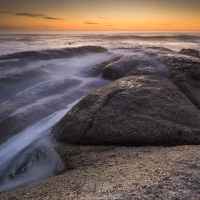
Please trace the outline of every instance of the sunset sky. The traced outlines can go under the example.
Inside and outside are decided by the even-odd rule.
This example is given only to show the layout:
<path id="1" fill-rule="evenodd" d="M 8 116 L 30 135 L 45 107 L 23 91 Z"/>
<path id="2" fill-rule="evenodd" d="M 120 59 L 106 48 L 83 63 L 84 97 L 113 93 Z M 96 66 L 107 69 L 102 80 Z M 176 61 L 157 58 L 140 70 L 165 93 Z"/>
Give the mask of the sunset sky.
<path id="1" fill-rule="evenodd" d="M 0 0 L 0 29 L 52 29 L 75 30 L 178 30 L 200 30 L 200 0 Z"/>

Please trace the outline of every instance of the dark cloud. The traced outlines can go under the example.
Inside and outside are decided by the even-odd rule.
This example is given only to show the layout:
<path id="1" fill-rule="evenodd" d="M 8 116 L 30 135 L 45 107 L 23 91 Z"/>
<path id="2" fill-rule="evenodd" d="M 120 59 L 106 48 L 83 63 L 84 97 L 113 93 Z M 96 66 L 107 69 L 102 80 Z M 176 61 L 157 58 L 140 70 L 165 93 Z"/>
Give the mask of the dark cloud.
<path id="1" fill-rule="evenodd" d="M 111 27 L 115 25 L 107 25 Z"/>
<path id="2" fill-rule="evenodd" d="M 38 28 L 41 29 L 45 28 L 46 29 L 63 29 L 61 27 L 55 26 L 34 26 L 34 28 Z"/>
<path id="3" fill-rule="evenodd" d="M 99 25 L 99 23 L 91 22 L 83 22 L 86 24 L 95 25 Z"/>
<path id="4" fill-rule="evenodd" d="M 17 16 L 21 16 L 34 17 L 38 18 L 39 17 L 45 17 L 45 15 L 44 14 L 40 14 L 26 13 L 13 13 Z"/>
<path id="5" fill-rule="evenodd" d="M 39 27 L 48 28 L 52 28 L 50 29 L 55 28 L 57 29 L 61 27 L 51 26 L 41 26 Z"/>
<path id="6" fill-rule="evenodd" d="M 0 11 L 0 13 L 5 14 L 14 14 L 16 16 L 23 16 L 35 18 L 41 18 L 51 20 L 63 20 L 65 19 L 53 17 L 47 16 L 43 14 L 39 14 L 29 13 L 25 13 L 21 12 L 23 13 L 19 12 L 21 13 L 17 12 L 12 12 L 4 11 Z"/>
<path id="7" fill-rule="evenodd" d="M 43 19 L 56 20 L 65 20 L 61 18 L 49 17 L 46 16 L 42 18 L 45 18 Z"/>

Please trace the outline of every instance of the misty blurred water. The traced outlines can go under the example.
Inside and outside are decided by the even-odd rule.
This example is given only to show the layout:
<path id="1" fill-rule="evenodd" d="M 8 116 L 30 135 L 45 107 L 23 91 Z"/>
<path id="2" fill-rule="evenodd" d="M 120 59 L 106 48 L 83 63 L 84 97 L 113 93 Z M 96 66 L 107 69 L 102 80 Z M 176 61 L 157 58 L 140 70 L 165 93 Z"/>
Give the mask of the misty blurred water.
<path id="1" fill-rule="evenodd" d="M 70 109 L 74 105 L 84 96 L 93 90 L 109 83 L 110 81 L 103 78 L 101 74 L 91 75 L 97 68 L 101 64 L 117 55 L 124 54 L 130 55 L 129 49 L 144 46 L 157 46 L 169 48 L 173 50 L 178 51 L 183 48 L 192 48 L 200 50 L 200 32 L 130 32 L 126 31 L 122 32 L 98 32 L 48 31 L 0 31 L 0 120 L 14 119 L 16 124 L 21 123 L 20 119 L 26 119 L 27 127 L 22 124 L 25 128 L 17 132 L 16 135 L 5 141 L 0 147 L 0 191 L 4 191 L 25 185 L 52 176 L 57 172 L 63 170 L 64 166 L 55 149 L 56 144 L 50 133 L 52 126 L 62 118 Z M 95 53 L 91 51 L 86 53 L 78 51 L 67 57 L 59 57 L 59 54 L 63 55 L 63 48 L 79 47 L 88 45 L 105 47 L 109 50 L 106 52 L 100 52 L 101 49 L 96 48 L 99 52 Z M 139 52 L 134 54 L 140 57 L 145 56 Z M 0 130 L 0 134 L 6 134 L 6 130 Z M 17 52 L 24 52 L 21 54 L 7 55 Z M 40 50 L 47 50 L 41 54 Z M 50 51 L 56 49 L 60 51 Z M 31 53 L 27 51 L 36 51 Z M 161 68 L 165 70 L 163 65 Z M 133 50 L 130 51 L 133 55 Z"/>

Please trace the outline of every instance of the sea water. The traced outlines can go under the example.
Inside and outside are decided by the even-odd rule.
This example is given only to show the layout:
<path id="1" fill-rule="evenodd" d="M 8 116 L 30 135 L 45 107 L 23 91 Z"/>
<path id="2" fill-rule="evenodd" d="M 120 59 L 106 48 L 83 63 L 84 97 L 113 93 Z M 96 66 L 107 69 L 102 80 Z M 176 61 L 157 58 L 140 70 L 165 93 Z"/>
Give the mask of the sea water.
<path id="1" fill-rule="evenodd" d="M 54 175 L 57 171 L 62 171 L 65 167 L 55 149 L 56 143 L 50 133 L 53 125 L 57 122 L 82 98 L 91 91 L 109 83 L 110 81 L 103 78 L 101 74 L 91 75 L 91 71 L 96 70 L 96 67 L 103 62 L 126 53 L 131 49 L 148 46 L 156 46 L 168 48 L 178 52 L 183 48 L 191 48 L 200 50 L 200 32 L 133 32 L 129 31 L 119 32 L 110 32 L 102 31 L 98 32 L 58 31 L 11 31 L 1 30 L 0 36 L 0 127 L 4 127 L 4 123 L 9 119 L 13 120 L 12 127 L 4 128 L 0 128 L 0 135 L 6 135 L 8 130 L 11 136 L 6 139 L 0 146 L 0 191 L 4 191 L 26 185 Z M 104 51 L 100 47 L 105 47 L 109 51 Z M 82 46 L 93 46 L 89 49 Z M 73 50 L 78 47 L 83 49 Z"/>

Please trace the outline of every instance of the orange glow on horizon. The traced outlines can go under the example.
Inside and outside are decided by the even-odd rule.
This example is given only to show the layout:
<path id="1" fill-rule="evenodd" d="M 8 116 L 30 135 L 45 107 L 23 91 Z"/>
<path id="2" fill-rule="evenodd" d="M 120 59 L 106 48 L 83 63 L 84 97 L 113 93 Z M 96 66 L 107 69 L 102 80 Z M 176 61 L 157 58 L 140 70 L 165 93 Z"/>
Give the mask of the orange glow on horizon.
<path id="1" fill-rule="evenodd" d="M 174 1 L 170 0 L 164 2 L 156 0 L 142 0 L 138 1 L 134 0 L 105 0 L 97 1 L 87 0 L 83 1 L 79 0 L 70 0 L 68 1 L 60 0 L 56 3 L 52 0 L 48 1 L 47 6 L 44 2 L 36 3 L 21 0 L 23 6 L 10 4 L 5 2 L 0 13 L 0 29 L 25 29 L 58 30 L 94 30 L 98 31 L 102 30 L 113 31 L 178 31 L 200 31 L 200 14 L 199 9 L 200 5 L 200 1 L 196 0 L 181 0 L 183 1 L 178 0 Z"/>

